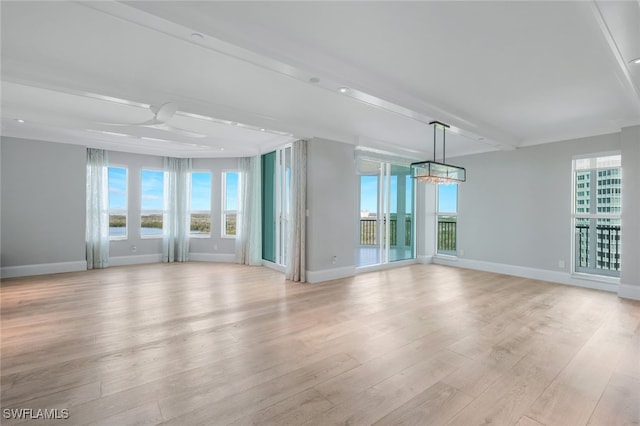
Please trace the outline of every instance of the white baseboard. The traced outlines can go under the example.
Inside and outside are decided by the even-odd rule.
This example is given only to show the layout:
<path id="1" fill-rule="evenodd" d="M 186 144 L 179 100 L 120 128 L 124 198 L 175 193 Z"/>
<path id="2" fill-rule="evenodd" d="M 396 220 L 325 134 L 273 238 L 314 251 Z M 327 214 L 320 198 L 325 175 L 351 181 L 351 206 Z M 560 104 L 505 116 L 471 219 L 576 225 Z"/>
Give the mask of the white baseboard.
<path id="1" fill-rule="evenodd" d="M 388 263 L 372 265 L 370 266 L 356 267 L 356 273 L 362 273 L 378 271 L 390 269 L 414 264 L 418 263 L 418 259 L 409 259 L 407 260 L 396 261 Z"/>
<path id="2" fill-rule="evenodd" d="M 306 278 L 307 282 L 312 283 L 316 283 L 338 279 L 354 276 L 356 274 L 356 270 L 355 266 L 348 266 L 339 268 L 317 271 L 306 271 Z"/>
<path id="3" fill-rule="evenodd" d="M 189 253 L 189 261 L 204 262 L 213 262 L 234 263 L 236 262 L 236 258 L 235 254 L 223 253 Z"/>
<path id="4" fill-rule="evenodd" d="M 81 261 L 77 261 L 53 263 L 25 265 L 4 267 L 0 268 L 0 278 L 9 278 L 59 273 L 83 271 L 87 270 L 87 263 L 85 259 Z"/>
<path id="5" fill-rule="evenodd" d="M 624 298 L 636 300 L 640 300 L 640 285 L 622 284 L 619 285 L 618 296 Z"/>
<path id="6" fill-rule="evenodd" d="M 157 254 L 142 255 L 126 256 L 120 256 L 110 257 L 108 266 L 120 266 L 140 264 L 154 263 L 158 263 L 162 262 L 162 254 Z"/>
<path id="7" fill-rule="evenodd" d="M 554 271 L 504 264 L 460 258 L 450 258 L 434 256 L 433 263 L 437 264 L 484 271 L 527 278 L 586 288 L 594 289 L 618 293 L 619 289 L 619 284 L 610 283 L 582 278 L 571 274 L 567 272 Z"/>
<path id="8" fill-rule="evenodd" d="M 276 271 L 284 273 L 286 272 L 286 267 L 263 259 L 262 262 L 262 266 L 264 266 L 270 269 L 276 270 Z"/>
<path id="9" fill-rule="evenodd" d="M 417 263 L 424 264 L 428 264 L 433 263 L 433 255 L 420 255 L 416 257 Z"/>

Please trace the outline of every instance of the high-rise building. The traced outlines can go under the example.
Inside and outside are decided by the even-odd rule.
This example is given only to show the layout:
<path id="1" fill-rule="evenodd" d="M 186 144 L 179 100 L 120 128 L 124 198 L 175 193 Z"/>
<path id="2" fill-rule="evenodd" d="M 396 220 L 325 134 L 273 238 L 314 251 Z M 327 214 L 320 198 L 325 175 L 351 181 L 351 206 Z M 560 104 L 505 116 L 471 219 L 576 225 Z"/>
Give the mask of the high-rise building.
<path id="1" fill-rule="evenodd" d="M 619 218 L 621 211 L 621 172 L 619 156 L 612 156 L 588 160 L 577 167 L 575 187 L 576 239 L 576 271 L 589 270 L 608 275 L 618 276 L 620 268 L 620 239 L 621 231 Z"/>

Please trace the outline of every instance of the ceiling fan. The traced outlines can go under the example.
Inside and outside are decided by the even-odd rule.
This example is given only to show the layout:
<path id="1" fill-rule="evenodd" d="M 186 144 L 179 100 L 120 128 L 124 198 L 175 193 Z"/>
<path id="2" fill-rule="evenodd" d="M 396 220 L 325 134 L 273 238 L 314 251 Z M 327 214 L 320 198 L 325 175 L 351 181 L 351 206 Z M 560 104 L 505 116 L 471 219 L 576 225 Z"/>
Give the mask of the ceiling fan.
<path id="1" fill-rule="evenodd" d="M 150 106 L 150 109 L 155 116 L 151 119 L 141 123 L 103 123 L 103 124 L 115 126 L 134 126 L 158 129 L 190 137 L 199 138 L 207 137 L 204 134 L 188 131 L 187 130 L 169 125 L 168 121 L 174 116 L 178 109 L 177 103 L 168 102 L 158 106 Z"/>

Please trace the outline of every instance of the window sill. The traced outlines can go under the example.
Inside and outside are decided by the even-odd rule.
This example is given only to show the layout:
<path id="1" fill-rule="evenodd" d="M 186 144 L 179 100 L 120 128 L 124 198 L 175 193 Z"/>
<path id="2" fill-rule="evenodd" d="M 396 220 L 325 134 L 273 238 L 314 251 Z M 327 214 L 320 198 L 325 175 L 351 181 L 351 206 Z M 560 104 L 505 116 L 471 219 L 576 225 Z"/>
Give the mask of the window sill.
<path id="1" fill-rule="evenodd" d="M 236 238 L 236 236 L 234 236 L 222 235 L 221 238 L 224 239 L 235 240 Z"/>
<path id="2" fill-rule="evenodd" d="M 211 234 L 190 234 L 189 237 L 191 239 L 209 239 L 211 238 Z"/>

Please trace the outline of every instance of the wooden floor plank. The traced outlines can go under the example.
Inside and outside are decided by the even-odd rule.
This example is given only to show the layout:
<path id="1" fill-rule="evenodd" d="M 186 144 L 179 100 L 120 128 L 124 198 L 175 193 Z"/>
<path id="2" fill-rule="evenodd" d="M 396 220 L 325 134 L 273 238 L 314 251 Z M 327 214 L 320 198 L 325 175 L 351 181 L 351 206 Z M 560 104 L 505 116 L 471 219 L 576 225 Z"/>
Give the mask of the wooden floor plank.
<path id="1" fill-rule="evenodd" d="M 614 294 L 440 265 L 414 265 L 313 285 L 287 282 L 279 272 L 260 267 L 195 263 L 140 265 L 3 280 L 0 286 L 0 403 L 4 409 L 69 409 L 70 418 L 63 424 L 195 424 L 274 425 L 365 424 L 484 424 L 538 426 L 633 424 L 638 421 L 637 400 L 640 369 L 640 302 L 621 300 Z M 1 419 L 7 425 L 58 424 L 60 420 Z"/>

